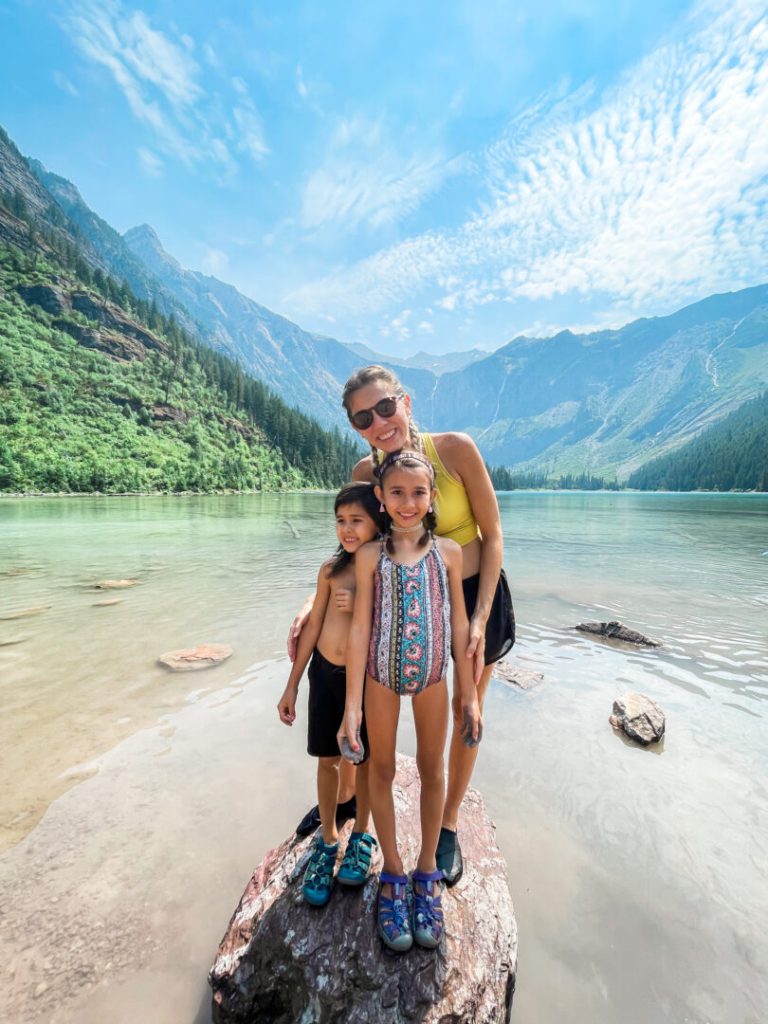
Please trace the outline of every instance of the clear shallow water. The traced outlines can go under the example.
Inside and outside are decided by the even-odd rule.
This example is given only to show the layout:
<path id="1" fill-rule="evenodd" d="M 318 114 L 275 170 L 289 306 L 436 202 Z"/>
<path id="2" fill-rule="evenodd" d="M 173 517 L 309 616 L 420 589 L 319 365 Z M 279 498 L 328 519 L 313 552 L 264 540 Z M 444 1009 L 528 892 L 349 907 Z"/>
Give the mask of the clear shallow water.
<path id="1" fill-rule="evenodd" d="M 0 972 L 6 971 L 8 1020 L 205 1022 L 209 1011 L 204 973 L 253 865 L 292 828 L 312 795 L 312 765 L 304 754 L 303 724 L 287 731 L 273 711 L 287 672 L 281 653 L 287 623 L 332 542 L 331 498 L 323 494 L 243 497 L 0 501 L 0 645 L 0 678 L 4 704 L 0 737 L 0 820 L 6 851 L 1 860 Z M 765 722 L 768 691 L 768 500 L 762 496 L 516 493 L 501 496 L 506 556 L 519 622 L 515 659 L 545 674 L 545 683 L 526 693 L 495 681 L 486 706 L 486 736 L 475 779 L 498 826 L 521 936 L 514 1022 L 761 1022 L 766 1019 L 765 865 L 768 855 Z M 606 723 L 615 696 L 631 687 L 659 701 L 668 713 L 668 735 L 661 753 L 623 744 Z M 172 676 L 155 664 L 159 652 L 205 640 L 232 643 L 234 658 L 211 672 Z M 585 618 L 619 619 L 665 642 L 661 652 L 609 646 L 570 629 Z M 95 592 L 95 580 L 124 577 L 141 579 L 131 591 Z M 413 734 L 404 715 L 402 749 L 413 752 Z M 49 609 L 27 618 L 1 618 L 33 606 Z M 117 606 L 93 607 L 107 595 L 122 598 Z"/>

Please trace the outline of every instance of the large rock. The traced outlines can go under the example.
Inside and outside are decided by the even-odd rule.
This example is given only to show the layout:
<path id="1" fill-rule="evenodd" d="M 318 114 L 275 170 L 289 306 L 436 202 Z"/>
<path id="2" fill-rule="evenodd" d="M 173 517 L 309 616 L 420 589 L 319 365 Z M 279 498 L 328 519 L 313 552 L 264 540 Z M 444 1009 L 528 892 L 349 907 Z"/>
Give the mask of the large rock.
<path id="1" fill-rule="evenodd" d="M 613 714 L 609 719 L 612 726 L 623 731 L 630 738 L 644 745 L 660 740 L 665 732 L 665 715 L 659 705 L 642 694 L 631 692 L 614 701 Z"/>
<path id="2" fill-rule="evenodd" d="M 628 627 L 619 621 L 602 622 L 596 621 L 588 621 L 577 625 L 575 629 L 592 634 L 639 645 L 657 648 L 663 646 L 660 642 Z"/>
<path id="3" fill-rule="evenodd" d="M 53 279 L 52 283 L 47 284 L 41 283 L 26 285 L 22 284 L 18 286 L 18 292 L 27 304 L 38 305 L 50 314 L 57 316 L 71 309 L 71 300 L 65 289 L 59 286 L 58 279 Z"/>
<path id="4" fill-rule="evenodd" d="M 501 1024 L 509 1020 L 516 976 L 517 931 L 504 862 L 495 840 L 495 827 L 485 813 L 481 796 L 471 788 L 462 807 L 459 829 L 466 868 L 461 882 L 442 893 L 447 933 L 436 953 L 415 947 L 403 956 L 385 950 L 375 928 L 376 877 L 372 877 L 361 890 L 347 890 L 337 884 L 326 908 L 311 908 L 301 897 L 301 879 L 312 841 L 291 837 L 267 854 L 255 871 L 230 922 L 209 977 L 213 993 L 213 1014 L 216 1024 L 326 1024 L 343 1020 L 347 1024 L 461 1024 Z M 419 781 L 414 759 L 398 756 L 395 802 L 401 851 L 407 871 L 414 867 L 419 845 Z M 348 824 L 342 832 L 342 851 L 352 826 Z M 373 868 L 378 872 L 382 864 L 378 856 Z"/>

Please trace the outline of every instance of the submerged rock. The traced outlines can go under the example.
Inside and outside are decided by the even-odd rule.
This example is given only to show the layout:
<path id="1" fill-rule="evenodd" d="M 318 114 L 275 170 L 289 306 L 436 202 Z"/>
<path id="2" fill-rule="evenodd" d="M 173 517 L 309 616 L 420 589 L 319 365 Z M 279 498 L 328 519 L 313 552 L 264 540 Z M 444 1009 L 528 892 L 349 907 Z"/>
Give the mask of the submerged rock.
<path id="1" fill-rule="evenodd" d="M 525 690 L 533 689 L 544 681 L 543 673 L 513 663 L 507 660 L 502 660 L 495 663 L 493 669 L 493 676 L 499 679 Z"/>
<path id="2" fill-rule="evenodd" d="M 610 639 L 616 639 L 642 646 L 647 646 L 657 648 L 662 646 L 661 642 L 648 637 L 643 634 L 628 627 L 619 621 L 602 622 L 596 621 L 590 621 L 576 625 L 575 629 L 584 632 L 606 637 Z"/>
<path id="3" fill-rule="evenodd" d="M 613 728 L 621 730 L 630 738 L 644 745 L 660 740 L 665 732 L 665 715 L 659 705 L 642 694 L 631 692 L 614 701 L 613 714 L 609 720 Z"/>
<path id="4" fill-rule="evenodd" d="M 97 582 L 93 585 L 95 589 L 125 589 L 139 584 L 139 580 L 135 579 L 111 579 L 109 580 L 102 580 Z"/>
<path id="5" fill-rule="evenodd" d="M 49 610 L 51 606 L 37 606 L 16 611 L 0 616 L 0 621 L 10 621 L 35 616 Z"/>
<path id="6" fill-rule="evenodd" d="M 161 655 L 158 660 L 164 665 L 174 671 L 191 671 L 200 670 L 216 666 L 231 656 L 233 652 L 230 646 L 222 644 L 202 644 L 190 649 L 183 649 L 167 652 Z"/>
<path id="7" fill-rule="evenodd" d="M 320 909 L 310 907 L 301 896 L 301 877 L 313 841 L 292 836 L 280 846 L 268 852 L 252 876 L 221 943 L 209 979 L 213 992 L 213 1016 L 216 1024 L 294 1024 L 301 1021 L 324 1024 L 342 1020 L 351 1024 L 384 1024 L 468 1022 L 498 1024 L 508 1021 L 514 992 L 517 958 L 517 931 L 504 862 L 495 840 L 495 827 L 485 813 L 481 796 L 471 788 L 462 806 L 459 829 L 466 867 L 460 883 L 442 893 L 447 933 L 436 952 L 415 947 L 403 955 L 385 951 L 375 927 L 377 877 L 371 877 L 362 889 L 346 889 L 336 883 L 329 905 Z M 401 853 L 408 872 L 415 866 L 419 840 L 419 779 L 414 759 L 398 756 L 395 802 Z M 340 856 L 352 826 L 348 824 L 342 832 Z M 381 871 L 381 857 L 377 854 L 373 871 Z"/>

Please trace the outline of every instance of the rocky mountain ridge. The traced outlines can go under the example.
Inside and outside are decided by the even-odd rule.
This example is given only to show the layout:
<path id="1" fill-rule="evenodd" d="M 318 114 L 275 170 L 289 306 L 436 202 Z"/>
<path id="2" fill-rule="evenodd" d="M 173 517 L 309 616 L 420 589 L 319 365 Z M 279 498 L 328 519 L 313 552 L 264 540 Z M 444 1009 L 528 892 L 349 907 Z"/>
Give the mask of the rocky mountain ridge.
<path id="1" fill-rule="evenodd" d="M 465 430 L 476 439 L 488 463 L 561 473 L 586 472 L 624 478 L 647 460 L 675 449 L 768 387 L 768 285 L 712 296 L 667 316 L 635 321 L 620 329 L 581 334 L 564 331 L 550 338 L 517 337 L 492 353 L 452 353 L 436 364 L 427 357 L 391 358 L 309 332 L 215 278 L 185 268 L 164 250 L 154 231 L 145 225 L 121 236 L 88 208 L 73 185 L 32 162 L 39 179 L 36 187 L 25 180 L 22 157 L 13 164 L 15 178 L 41 208 L 45 206 L 45 190 L 87 240 L 92 254 L 112 275 L 127 280 L 136 293 L 172 313 L 188 332 L 236 359 L 245 370 L 267 383 L 287 402 L 324 423 L 348 429 L 340 403 L 340 387 L 352 371 L 371 358 L 379 358 L 396 371 L 413 398 L 417 420 L 424 430 Z M 0 171 L 10 164 L 0 136 Z"/>

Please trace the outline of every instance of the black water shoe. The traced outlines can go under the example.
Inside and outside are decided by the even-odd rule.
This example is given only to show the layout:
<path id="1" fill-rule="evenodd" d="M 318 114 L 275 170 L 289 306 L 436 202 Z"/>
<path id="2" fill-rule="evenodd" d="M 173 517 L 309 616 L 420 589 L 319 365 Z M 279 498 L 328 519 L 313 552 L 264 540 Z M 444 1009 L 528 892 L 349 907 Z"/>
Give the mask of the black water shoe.
<path id="1" fill-rule="evenodd" d="M 318 805 L 314 805 L 302 819 L 296 829 L 296 835 L 303 838 L 313 833 L 321 824 Z M 347 821 L 356 817 L 356 797 L 354 794 L 350 799 L 337 805 L 336 818 L 336 826 L 341 826 Z"/>
<path id="2" fill-rule="evenodd" d="M 456 832 L 442 826 L 440 831 L 436 854 L 437 869 L 442 870 L 446 885 L 450 887 L 456 884 L 462 876 L 464 867 L 461 850 Z"/>

